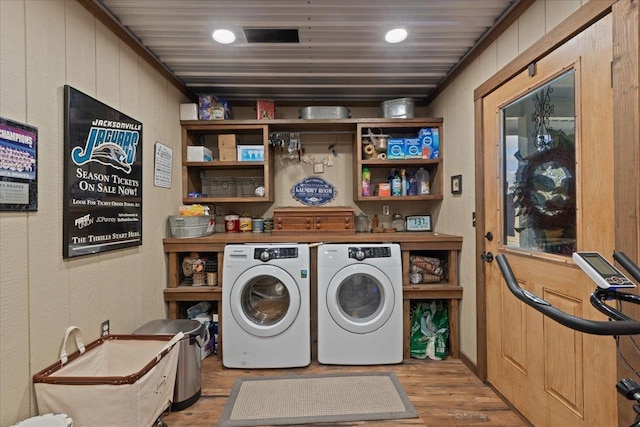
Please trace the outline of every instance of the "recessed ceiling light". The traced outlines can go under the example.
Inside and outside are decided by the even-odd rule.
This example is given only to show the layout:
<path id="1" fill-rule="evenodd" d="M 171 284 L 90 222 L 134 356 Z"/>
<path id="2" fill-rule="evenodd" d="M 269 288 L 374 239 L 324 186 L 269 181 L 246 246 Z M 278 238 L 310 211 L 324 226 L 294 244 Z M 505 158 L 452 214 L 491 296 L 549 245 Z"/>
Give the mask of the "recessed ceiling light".
<path id="1" fill-rule="evenodd" d="M 235 36 L 233 32 L 229 30 L 225 29 L 219 29 L 214 31 L 212 35 L 213 39 L 219 43 L 224 44 L 229 44 L 234 42 L 235 40 Z"/>
<path id="2" fill-rule="evenodd" d="M 389 31 L 385 36 L 385 40 L 389 43 L 397 43 L 402 41 L 405 40 L 408 34 L 406 30 L 402 28 L 397 28 Z"/>

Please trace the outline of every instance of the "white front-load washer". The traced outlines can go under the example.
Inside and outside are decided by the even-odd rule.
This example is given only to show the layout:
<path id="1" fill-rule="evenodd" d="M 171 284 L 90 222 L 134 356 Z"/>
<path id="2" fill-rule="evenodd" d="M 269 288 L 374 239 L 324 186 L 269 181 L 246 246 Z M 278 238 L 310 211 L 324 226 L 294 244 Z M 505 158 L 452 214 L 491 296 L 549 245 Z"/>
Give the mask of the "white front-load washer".
<path id="1" fill-rule="evenodd" d="M 224 254 L 222 289 L 222 340 L 223 366 L 231 368 L 277 368 L 309 366 L 311 357 L 310 322 L 309 245 L 305 244 L 230 244 L 225 247 Z"/>
<path id="2" fill-rule="evenodd" d="M 325 364 L 360 365 L 387 364 L 400 363 L 403 359 L 403 309 L 402 286 L 402 262 L 399 244 L 323 244 L 318 247 L 317 265 L 318 313 L 318 362 Z"/>

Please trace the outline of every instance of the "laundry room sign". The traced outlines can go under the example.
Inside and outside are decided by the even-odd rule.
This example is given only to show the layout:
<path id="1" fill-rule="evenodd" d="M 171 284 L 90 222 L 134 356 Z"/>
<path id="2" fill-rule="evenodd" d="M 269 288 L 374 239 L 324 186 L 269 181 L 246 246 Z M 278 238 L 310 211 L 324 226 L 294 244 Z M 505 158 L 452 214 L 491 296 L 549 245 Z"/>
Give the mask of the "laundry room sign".
<path id="1" fill-rule="evenodd" d="M 317 177 L 308 177 L 294 184 L 291 190 L 291 194 L 293 198 L 306 205 L 311 206 L 321 206 L 335 199 L 337 195 L 337 190 L 333 185 L 321 178 Z"/>

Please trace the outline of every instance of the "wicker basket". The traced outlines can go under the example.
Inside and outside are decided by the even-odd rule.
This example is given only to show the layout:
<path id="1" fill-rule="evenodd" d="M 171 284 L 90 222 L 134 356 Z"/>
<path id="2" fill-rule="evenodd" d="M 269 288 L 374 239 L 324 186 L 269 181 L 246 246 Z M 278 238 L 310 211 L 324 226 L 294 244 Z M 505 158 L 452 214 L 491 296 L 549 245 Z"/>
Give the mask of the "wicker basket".
<path id="1" fill-rule="evenodd" d="M 238 196 L 237 191 L 236 178 L 230 177 L 202 177 L 202 192 L 210 198 L 236 197 Z"/>

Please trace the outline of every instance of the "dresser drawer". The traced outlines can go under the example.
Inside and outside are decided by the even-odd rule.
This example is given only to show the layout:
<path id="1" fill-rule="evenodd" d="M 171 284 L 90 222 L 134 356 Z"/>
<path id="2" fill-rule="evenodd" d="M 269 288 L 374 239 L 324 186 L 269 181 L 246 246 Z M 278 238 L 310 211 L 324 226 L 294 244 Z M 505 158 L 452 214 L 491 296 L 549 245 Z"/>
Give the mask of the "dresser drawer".
<path id="1" fill-rule="evenodd" d="M 351 208 L 334 207 L 326 208 L 314 208 L 292 207 L 290 208 L 280 208 L 274 209 L 274 226 L 271 234 L 294 234 L 302 231 L 309 232 L 327 232 L 345 234 L 355 234 L 354 221 L 354 210 Z"/>

